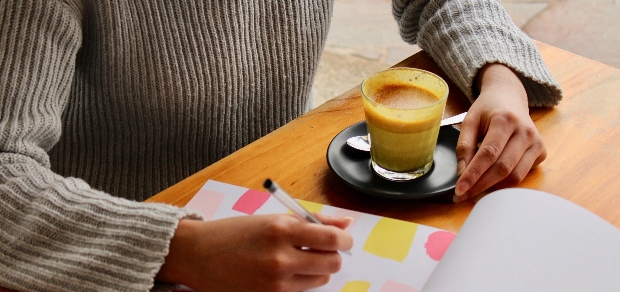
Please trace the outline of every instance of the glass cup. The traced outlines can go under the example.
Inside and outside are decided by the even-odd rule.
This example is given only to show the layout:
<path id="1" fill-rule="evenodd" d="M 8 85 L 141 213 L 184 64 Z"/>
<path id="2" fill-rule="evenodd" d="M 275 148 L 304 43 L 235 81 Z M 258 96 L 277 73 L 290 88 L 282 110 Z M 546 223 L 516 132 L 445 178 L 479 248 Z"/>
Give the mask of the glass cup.
<path id="1" fill-rule="evenodd" d="M 431 168 L 441 122 L 445 108 L 448 94 L 448 85 L 442 78 L 433 73 L 419 69 L 409 68 L 392 68 L 375 74 L 364 80 L 361 86 L 363 101 L 371 152 L 371 162 L 373 170 L 379 175 L 389 180 L 398 181 L 411 180 L 425 175 Z"/>

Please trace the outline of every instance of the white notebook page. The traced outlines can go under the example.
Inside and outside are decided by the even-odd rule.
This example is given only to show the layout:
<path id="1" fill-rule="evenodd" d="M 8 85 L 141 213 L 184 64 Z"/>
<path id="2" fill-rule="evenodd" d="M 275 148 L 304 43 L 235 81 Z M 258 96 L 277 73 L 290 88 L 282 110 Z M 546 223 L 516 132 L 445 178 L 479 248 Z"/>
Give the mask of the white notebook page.
<path id="1" fill-rule="evenodd" d="M 421 291 L 591 291 L 620 291 L 620 230 L 589 211 L 562 198 L 539 191 L 524 189 L 505 189 L 488 195 L 479 201 Z"/>

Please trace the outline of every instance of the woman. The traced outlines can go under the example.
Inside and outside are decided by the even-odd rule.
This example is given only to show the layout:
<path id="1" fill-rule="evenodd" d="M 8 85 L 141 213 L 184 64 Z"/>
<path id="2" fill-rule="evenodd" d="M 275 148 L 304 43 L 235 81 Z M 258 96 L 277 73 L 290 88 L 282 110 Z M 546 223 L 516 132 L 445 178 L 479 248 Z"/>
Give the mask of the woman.
<path id="1" fill-rule="evenodd" d="M 197 290 L 224 291 L 298 291 L 321 285 L 340 267 L 338 251 L 351 248 L 352 238 L 342 230 L 348 224 L 347 219 L 320 217 L 328 226 L 312 225 L 288 215 L 242 217 L 203 223 L 198 213 L 170 206 L 140 202 L 297 117 L 308 108 L 309 92 L 328 30 L 333 3 L 329 0 L 162 1 L 8 0 L 0 4 L 0 226 L 0 286 L 18 290 L 92 290 L 101 291 L 153 289 L 155 281 L 184 284 Z M 394 0 L 394 13 L 405 41 L 416 42 L 433 57 L 474 103 L 462 127 L 457 153 L 461 175 L 457 185 L 455 201 L 466 199 L 493 185 L 518 181 L 546 156 L 543 144 L 528 114 L 528 106 L 554 106 L 561 98 L 561 91 L 541 59 L 532 41 L 516 28 L 496 0 L 425 1 Z M 482 139 L 480 150 L 476 153 L 476 144 Z"/>

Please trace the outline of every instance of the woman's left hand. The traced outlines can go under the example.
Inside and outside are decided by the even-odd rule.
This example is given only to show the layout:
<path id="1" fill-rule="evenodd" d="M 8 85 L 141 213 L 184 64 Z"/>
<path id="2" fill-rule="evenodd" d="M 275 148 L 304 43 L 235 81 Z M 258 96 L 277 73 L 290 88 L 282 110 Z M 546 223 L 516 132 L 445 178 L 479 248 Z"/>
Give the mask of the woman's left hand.
<path id="1" fill-rule="evenodd" d="M 547 154 L 541 137 L 530 116 L 526 91 L 518 77 L 511 69 L 501 64 L 494 63 L 485 65 L 479 72 L 477 82 L 480 94 L 472 105 L 461 126 L 461 131 L 456 150 L 458 164 L 457 171 L 460 175 L 456 185 L 454 201 L 459 202 L 472 197 L 495 185 L 512 185 L 522 181 L 529 171 L 543 161 Z M 481 139 L 480 149 L 476 147 Z"/>

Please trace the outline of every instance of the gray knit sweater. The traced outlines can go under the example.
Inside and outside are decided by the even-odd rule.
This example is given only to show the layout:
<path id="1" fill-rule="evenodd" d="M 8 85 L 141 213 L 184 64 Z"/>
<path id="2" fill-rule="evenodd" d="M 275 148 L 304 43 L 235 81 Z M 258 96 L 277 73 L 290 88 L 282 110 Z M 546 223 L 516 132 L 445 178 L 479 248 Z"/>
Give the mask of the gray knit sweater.
<path id="1" fill-rule="evenodd" d="M 180 218 L 199 218 L 198 214 L 170 206 L 140 202 L 291 120 L 307 110 L 309 92 L 328 30 L 332 8 L 332 0 L 185 0 L 4 0 L 0 2 L 0 286 L 21 290 L 60 291 L 147 291 L 154 286 L 154 277 L 163 263 L 172 236 Z M 514 26 L 498 2 L 481 0 L 445 1 L 396 1 L 393 7 L 404 40 L 417 43 L 432 56 L 471 99 L 471 83 L 478 69 L 488 62 L 503 62 L 521 73 L 532 106 L 555 106 L 562 93 L 530 40 Z"/>

